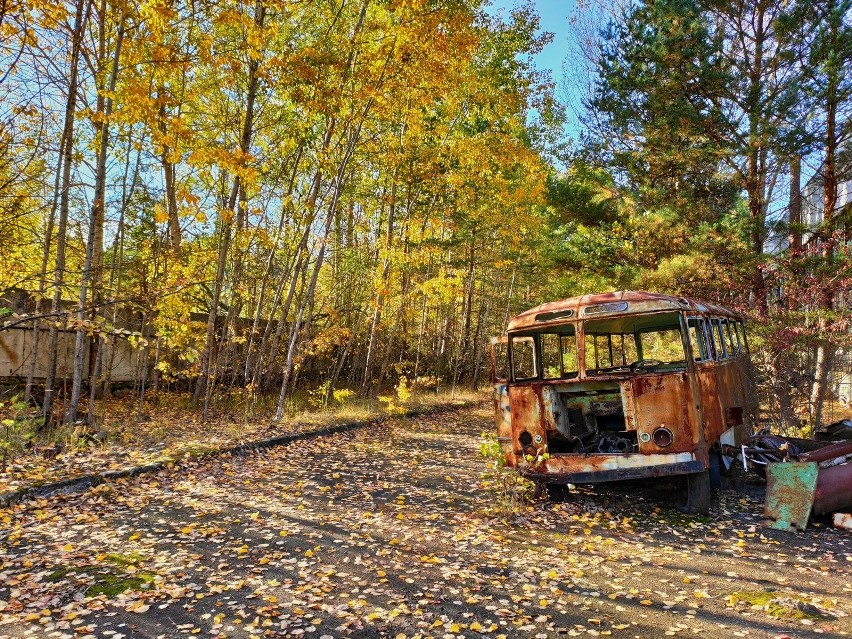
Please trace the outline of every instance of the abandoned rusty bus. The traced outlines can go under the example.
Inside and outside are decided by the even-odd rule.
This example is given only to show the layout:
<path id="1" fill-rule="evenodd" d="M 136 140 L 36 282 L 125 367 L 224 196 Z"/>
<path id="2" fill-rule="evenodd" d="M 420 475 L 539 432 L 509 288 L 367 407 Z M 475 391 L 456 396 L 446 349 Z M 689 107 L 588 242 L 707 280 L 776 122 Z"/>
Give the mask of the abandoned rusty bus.
<path id="1" fill-rule="evenodd" d="M 506 336 L 492 340 L 492 364 L 498 437 L 508 465 L 545 487 L 553 500 L 563 499 L 568 485 L 676 475 L 686 477 L 686 511 L 697 513 L 707 512 L 711 499 L 711 485 L 725 462 L 720 456 L 720 444 L 738 445 L 752 433 L 757 408 L 742 316 L 725 308 L 689 299 L 641 291 L 626 291 L 582 296 L 540 305 L 511 319 Z"/>

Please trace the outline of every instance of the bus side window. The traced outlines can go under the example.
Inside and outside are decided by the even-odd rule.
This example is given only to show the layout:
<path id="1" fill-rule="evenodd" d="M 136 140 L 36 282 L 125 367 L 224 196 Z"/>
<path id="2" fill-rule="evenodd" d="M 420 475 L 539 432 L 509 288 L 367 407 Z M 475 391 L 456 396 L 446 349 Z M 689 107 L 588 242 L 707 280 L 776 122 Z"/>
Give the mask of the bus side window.
<path id="1" fill-rule="evenodd" d="M 492 344 L 493 354 L 493 360 L 494 364 L 493 377 L 494 381 L 507 381 L 509 376 L 508 343 L 505 341 L 499 341 Z"/>
<path id="2" fill-rule="evenodd" d="M 725 328 L 722 323 L 724 321 L 720 319 L 716 319 L 712 321 L 716 328 L 717 341 L 719 342 L 719 354 L 725 353 L 721 356 L 726 359 L 731 357 L 731 352 L 730 347 L 725 340 Z"/>
<path id="3" fill-rule="evenodd" d="M 731 335 L 731 339 L 735 346 L 737 355 L 741 355 L 744 354 L 744 350 L 740 336 L 740 335 L 737 329 L 737 322 L 734 320 L 728 320 L 728 329 Z"/>
<path id="4" fill-rule="evenodd" d="M 727 356 L 724 346 L 724 341 L 722 337 L 721 326 L 720 320 L 714 317 L 711 321 L 711 328 L 712 340 L 717 360 L 725 359 Z"/>
<path id="5" fill-rule="evenodd" d="M 513 337 L 511 343 L 511 359 L 513 367 L 513 379 L 518 380 L 531 379 L 537 377 L 537 372 L 535 362 L 535 342 L 533 337 Z"/>
<path id="6" fill-rule="evenodd" d="M 693 357 L 696 362 L 701 362 L 711 359 L 706 339 L 703 320 L 699 318 L 688 318 L 688 331 Z"/>
<path id="7" fill-rule="evenodd" d="M 744 323 L 741 321 L 737 321 L 735 324 L 740 342 L 741 349 L 743 354 L 747 354 L 749 352 Z"/>
<path id="8" fill-rule="evenodd" d="M 731 328 L 729 320 L 725 319 L 720 321 L 725 342 L 726 350 L 729 358 L 738 355 L 738 346 L 735 337 Z"/>

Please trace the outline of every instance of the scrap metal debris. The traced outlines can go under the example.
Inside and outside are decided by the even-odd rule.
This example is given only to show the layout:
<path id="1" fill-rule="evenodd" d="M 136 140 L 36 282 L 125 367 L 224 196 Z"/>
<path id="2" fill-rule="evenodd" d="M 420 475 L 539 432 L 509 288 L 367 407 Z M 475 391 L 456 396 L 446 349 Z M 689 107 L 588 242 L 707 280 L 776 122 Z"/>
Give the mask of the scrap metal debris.
<path id="1" fill-rule="evenodd" d="M 843 419 L 828 425 L 824 431 L 817 433 L 817 438 L 826 441 L 848 440 L 852 440 L 852 419 Z"/>
<path id="2" fill-rule="evenodd" d="M 754 472 L 762 476 L 766 476 L 766 468 L 768 464 L 788 461 L 798 456 L 800 449 L 786 438 L 765 432 L 761 432 L 749 438 L 741 447 L 740 451 L 743 464 L 745 470 Z"/>
<path id="3" fill-rule="evenodd" d="M 852 441 L 843 441 L 827 445 L 823 442 L 812 440 L 794 440 L 764 433 L 753 437 L 742 448 L 744 466 L 767 477 L 767 490 L 764 514 L 774 522 L 772 527 L 786 531 L 792 528 L 805 529 L 812 513 L 819 515 L 840 511 L 852 507 Z"/>

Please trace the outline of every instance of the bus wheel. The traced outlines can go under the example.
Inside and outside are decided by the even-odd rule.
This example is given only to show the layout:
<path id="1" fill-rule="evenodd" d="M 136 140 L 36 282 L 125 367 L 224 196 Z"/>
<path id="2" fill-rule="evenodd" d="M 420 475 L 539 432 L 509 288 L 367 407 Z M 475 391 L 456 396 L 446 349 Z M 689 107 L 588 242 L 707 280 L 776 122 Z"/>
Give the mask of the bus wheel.
<path id="1" fill-rule="evenodd" d="M 705 515 L 709 513 L 712 499 L 712 490 L 709 471 L 706 470 L 699 473 L 693 473 L 686 476 L 687 488 L 687 497 L 686 504 L 684 509 L 686 513 L 700 515 Z"/>
<path id="2" fill-rule="evenodd" d="M 567 484 L 548 483 L 546 487 L 548 498 L 551 502 L 560 503 L 567 501 L 570 494 Z"/>
<path id="3" fill-rule="evenodd" d="M 708 466 L 711 487 L 718 489 L 722 487 L 722 476 L 724 468 L 724 463 L 719 452 L 712 450 L 709 453 L 709 468 Z"/>

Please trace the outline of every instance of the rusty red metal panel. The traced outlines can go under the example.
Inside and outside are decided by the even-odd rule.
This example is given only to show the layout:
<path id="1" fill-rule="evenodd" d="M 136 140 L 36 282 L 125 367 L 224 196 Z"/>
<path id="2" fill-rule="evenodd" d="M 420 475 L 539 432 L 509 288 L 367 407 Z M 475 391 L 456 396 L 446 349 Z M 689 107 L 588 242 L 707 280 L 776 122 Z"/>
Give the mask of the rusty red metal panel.
<path id="1" fill-rule="evenodd" d="M 508 386 L 505 384 L 495 384 L 493 392 L 493 400 L 498 441 L 503 452 L 506 464 L 512 467 L 516 465 L 511 423 L 511 411 L 509 401 Z"/>
<path id="2" fill-rule="evenodd" d="M 632 391 L 632 382 L 629 380 L 619 380 L 619 387 L 621 392 L 623 409 L 625 420 L 625 431 L 637 431 L 636 415 L 633 392 Z"/>
<path id="3" fill-rule="evenodd" d="M 691 394 L 687 374 L 683 372 L 651 375 L 642 375 L 631 379 L 634 412 L 637 431 L 639 435 L 639 453 L 673 453 L 694 451 L 699 441 L 698 428 L 691 423 L 689 407 Z M 659 428 L 668 428 L 674 437 L 671 445 L 664 447 L 657 446 L 653 439 L 653 433 Z"/>
<path id="4" fill-rule="evenodd" d="M 799 455 L 799 460 L 804 461 L 821 462 L 852 454 L 852 440 L 845 442 L 840 442 L 830 445 Z"/>
<path id="5" fill-rule="evenodd" d="M 814 497 L 813 508 L 815 513 L 823 514 L 846 509 L 852 506 L 852 462 L 840 465 L 819 469 Z"/>
<path id="6" fill-rule="evenodd" d="M 718 386 L 714 364 L 697 366 L 695 371 L 704 422 L 706 441 L 715 442 L 726 429 L 722 408 L 717 390 Z"/>
<path id="7" fill-rule="evenodd" d="M 511 413 L 511 427 L 514 450 L 515 454 L 522 457 L 528 454 L 537 455 L 545 451 L 545 433 L 541 418 L 540 397 L 540 389 L 534 386 L 525 385 L 509 386 L 508 390 L 509 398 L 509 409 Z M 524 432 L 529 433 L 530 441 L 526 446 L 522 445 L 520 437 Z"/>
<path id="8" fill-rule="evenodd" d="M 512 331 L 532 326 L 542 326 L 542 321 L 536 321 L 536 315 L 544 313 L 557 313 L 563 311 L 574 310 L 573 317 L 577 318 L 581 317 L 583 307 L 625 301 L 630 304 L 630 312 L 652 312 L 664 310 L 690 310 L 736 318 L 742 318 L 739 314 L 720 306 L 686 298 L 645 291 L 617 291 L 611 292 L 585 295 L 546 303 L 528 310 L 511 319 L 507 328 Z M 560 323 L 555 317 L 554 322 Z"/>
<path id="9" fill-rule="evenodd" d="M 708 428 L 706 435 L 708 443 L 717 441 L 722 432 L 732 427 L 735 429 L 735 442 L 740 443 L 751 434 L 753 426 L 752 417 L 757 411 L 757 403 L 750 382 L 750 376 L 746 368 L 749 364 L 748 359 L 742 357 L 718 362 L 713 368 L 716 379 L 717 402 L 722 413 L 722 420 L 718 432 L 713 428 Z"/>

